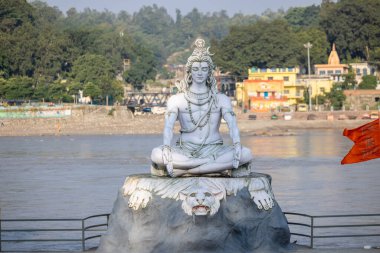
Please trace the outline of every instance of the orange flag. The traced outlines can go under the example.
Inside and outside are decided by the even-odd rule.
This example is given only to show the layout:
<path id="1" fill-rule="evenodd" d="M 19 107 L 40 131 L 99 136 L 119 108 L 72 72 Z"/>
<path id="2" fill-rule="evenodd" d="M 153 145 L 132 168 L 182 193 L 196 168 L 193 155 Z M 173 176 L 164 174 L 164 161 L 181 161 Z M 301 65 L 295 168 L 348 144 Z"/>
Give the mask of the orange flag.
<path id="1" fill-rule="evenodd" d="M 348 153 L 341 162 L 341 164 L 348 164 L 361 162 L 373 159 L 380 158 L 380 120 L 378 119 L 357 128 L 350 130 L 344 129 L 343 135 L 350 139 L 354 142 L 354 145 Z"/>

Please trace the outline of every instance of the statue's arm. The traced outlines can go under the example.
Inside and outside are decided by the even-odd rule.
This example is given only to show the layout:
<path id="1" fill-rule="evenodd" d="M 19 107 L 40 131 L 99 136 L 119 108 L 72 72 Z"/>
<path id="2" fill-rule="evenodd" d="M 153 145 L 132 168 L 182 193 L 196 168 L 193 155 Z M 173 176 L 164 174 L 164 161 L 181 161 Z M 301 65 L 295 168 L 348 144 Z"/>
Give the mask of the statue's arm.
<path id="1" fill-rule="evenodd" d="M 223 95 L 220 100 L 223 120 L 224 119 L 225 120 L 228 126 L 230 135 L 233 141 L 233 143 L 240 143 L 240 135 L 239 130 L 237 126 L 236 116 L 233 110 L 230 100 L 227 96 Z"/>
<path id="2" fill-rule="evenodd" d="M 171 147 L 171 143 L 173 136 L 173 129 L 178 116 L 178 104 L 177 100 L 178 100 L 177 96 L 172 96 L 168 101 L 167 106 L 167 110 L 165 116 L 165 122 L 163 134 L 163 148 L 162 153 L 163 157 L 163 162 L 166 166 L 169 175 L 173 177 L 173 167 L 172 158 Z"/>
<path id="3" fill-rule="evenodd" d="M 163 145 L 170 146 L 171 144 L 172 139 L 173 135 L 173 129 L 178 116 L 178 105 L 177 100 L 175 96 L 171 96 L 167 103 L 167 109 L 165 115 L 165 121 L 163 135 Z"/>
<path id="4" fill-rule="evenodd" d="M 233 167 L 236 168 L 239 166 L 239 163 L 241 155 L 241 150 L 240 135 L 239 130 L 237 126 L 236 116 L 233 110 L 230 99 L 226 96 L 225 95 L 221 95 L 219 99 L 223 119 L 225 120 L 228 126 L 230 136 L 233 142 L 235 152 L 233 164 Z"/>

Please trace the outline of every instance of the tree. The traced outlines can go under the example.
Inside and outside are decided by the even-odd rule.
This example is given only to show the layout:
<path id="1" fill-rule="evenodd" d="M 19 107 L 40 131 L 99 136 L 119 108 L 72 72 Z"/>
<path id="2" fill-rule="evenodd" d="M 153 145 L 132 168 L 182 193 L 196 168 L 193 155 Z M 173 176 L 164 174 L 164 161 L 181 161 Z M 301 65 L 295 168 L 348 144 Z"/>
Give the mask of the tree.
<path id="1" fill-rule="evenodd" d="M 60 102 L 72 102 L 72 97 L 67 94 L 67 86 L 59 82 L 54 82 L 53 84 L 49 85 L 48 92 L 48 99 L 49 101 Z"/>
<path id="2" fill-rule="evenodd" d="M 20 99 L 27 100 L 31 99 L 33 94 L 34 90 L 35 81 L 31 78 L 27 77 L 15 77 L 8 79 L 5 84 L 2 89 L 3 96 L 7 99 Z"/>
<path id="3" fill-rule="evenodd" d="M 351 65 L 349 65 L 348 72 L 348 73 L 343 75 L 344 80 L 342 84 L 341 83 L 341 88 L 344 90 L 353 89 L 355 88 L 357 83 L 356 79 L 356 75 L 354 70 Z"/>
<path id="4" fill-rule="evenodd" d="M 365 75 L 367 76 L 363 76 L 362 81 L 359 85 L 358 88 L 361 89 L 376 89 L 377 85 L 377 80 L 376 76 L 370 75 Z"/>
<path id="5" fill-rule="evenodd" d="M 63 17 L 61 12 L 57 9 L 49 6 L 42 2 L 36 1 L 31 4 L 21 0 L 7 1 L 0 1 L 0 70 L 5 71 L 3 76 L 8 77 L 16 75 L 22 75 L 39 78 L 42 76 L 46 76 L 53 80 L 57 78 L 62 72 L 62 67 L 67 60 L 68 42 L 65 37 L 57 26 L 57 22 Z"/>
<path id="6" fill-rule="evenodd" d="M 260 68 L 285 67 L 293 67 L 298 65 L 299 54 L 303 51 L 295 33 L 290 28 L 286 21 L 282 19 L 278 19 L 273 21 L 261 21 L 252 25 L 244 26 L 232 27 L 228 36 L 227 36 L 219 42 L 213 41 L 213 50 L 215 50 L 215 61 L 217 65 L 221 67 L 224 72 L 230 72 L 239 75 L 244 75 L 247 71 L 247 69 L 254 66 Z"/>
<path id="7" fill-rule="evenodd" d="M 137 56 L 133 59 L 131 65 L 130 69 L 124 72 L 123 76 L 126 82 L 134 85 L 135 86 L 141 86 L 145 81 L 149 79 L 154 80 L 156 76 L 157 72 L 156 64 L 157 64 L 153 55 L 149 50 L 140 45 L 136 47 L 135 51 Z"/>
<path id="8" fill-rule="evenodd" d="M 112 88 L 113 92 L 114 93 L 110 94 L 114 99 L 115 100 L 121 102 L 123 100 L 124 96 L 124 84 L 122 82 L 115 80 L 112 83 Z"/>
<path id="9" fill-rule="evenodd" d="M 91 99 L 91 105 L 93 102 L 94 98 L 98 98 L 101 94 L 101 90 L 98 86 L 91 82 L 87 82 L 84 86 L 83 95 L 85 96 L 89 96 Z"/>
<path id="10" fill-rule="evenodd" d="M 8 33 L 13 31 L 19 27 L 26 23 L 30 23 L 34 22 L 35 18 L 35 14 L 32 6 L 28 4 L 26 0 L 2 0 L 0 3 L 0 32 L 6 32 Z"/>
<path id="11" fill-rule="evenodd" d="M 300 29 L 310 27 L 319 27 L 319 16 L 320 8 L 319 6 L 311 5 L 313 6 L 303 7 L 295 7 L 291 8 L 286 12 L 285 17 L 284 17 L 291 26 L 297 28 L 295 29 Z"/>
<path id="12" fill-rule="evenodd" d="M 343 106 L 344 102 L 346 99 L 346 97 L 343 92 L 342 86 L 343 85 L 339 83 L 335 83 L 332 87 L 330 91 L 331 92 L 326 93 L 326 96 L 328 103 L 336 109 L 341 109 Z"/>
<path id="13" fill-rule="evenodd" d="M 133 21 L 135 25 L 139 26 L 143 33 L 150 34 L 159 34 L 166 33 L 169 29 L 173 28 L 174 24 L 173 20 L 167 12 L 166 8 L 159 7 L 155 4 L 152 6 L 143 6 L 138 12 L 133 15 Z"/>
<path id="14" fill-rule="evenodd" d="M 298 63 L 300 66 L 302 73 L 306 73 L 306 70 L 308 67 L 307 50 L 303 47 L 307 42 L 311 42 L 312 46 L 310 50 L 310 63 L 312 67 L 315 64 L 327 63 L 327 53 L 330 49 L 330 46 L 327 40 L 326 34 L 321 29 L 312 27 L 310 28 L 306 28 L 302 29 L 297 32 L 298 44 L 298 48 L 302 49 L 298 59 Z"/>
<path id="15" fill-rule="evenodd" d="M 94 38 L 92 48 L 93 53 L 99 55 L 106 57 L 111 65 L 114 72 L 121 73 L 123 70 L 123 65 L 122 63 L 125 58 L 131 58 L 135 53 L 133 50 L 133 45 L 134 43 L 132 39 L 129 35 L 122 32 L 117 33 L 113 30 L 111 31 L 103 31 Z"/>
<path id="16" fill-rule="evenodd" d="M 73 63 L 72 72 L 72 77 L 74 81 L 84 84 L 90 82 L 99 86 L 104 82 L 115 78 L 114 70 L 111 65 L 107 58 L 101 55 L 90 54 L 86 54 L 81 56 Z"/>
<path id="17" fill-rule="evenodd" d="M 380 8 L 380 0 L 341 0 L 336 3 L 329 1 L 327 1 L 321 5 L 321 21 L 320 23 L 327 35 L 328 39 L 331 44 L 334 42 L 336 43 L 339 55 L 348 61 L 354 58 L 367 59 L 367 54 L 366 50 L 367 46 L 371 50 L 380 46 L 380 42 L 377 35 L 380 34 L 380 17 L 377 12 Z"/>
<path id="18" fill-rule="evenodd" d="M 0 98 L 4 98 L 5 96 L 5 89 L 7 82 L 5 79 L 0 77 Z"/>
<path id="19" fill-rule="evenodd" d="M 75 99 L 76 99 L 79 94 L 79 91 L 84 89 L 84 85 L 78 82 L 73 81 L 68 84 L 67 88 L 68 96 L 69 94 L 72 98 L 74 95 Z"/>
<path id="20" fill-rule="evenodd" d="M 32 98 L 34 100 L 49 100 L 49 93 L 48 95 L 49 89 L 49 84 L 45 81 L 47 80 L 38 80 L 36 84 Z"/>

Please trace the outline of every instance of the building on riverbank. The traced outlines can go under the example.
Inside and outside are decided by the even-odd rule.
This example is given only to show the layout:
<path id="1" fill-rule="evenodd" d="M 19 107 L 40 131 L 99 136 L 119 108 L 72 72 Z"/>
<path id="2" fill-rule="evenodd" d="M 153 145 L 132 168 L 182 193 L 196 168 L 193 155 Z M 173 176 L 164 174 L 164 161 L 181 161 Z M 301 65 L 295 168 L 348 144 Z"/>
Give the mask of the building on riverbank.
<path id="1" fill-rule="evenodd" d="M 380 90 L 346 90 L 345 89 L 344 94 L 346 97 L 346 103 L 350 110 L 358 110 L 369 109 L 378 110 L 380 105 Z"/>
<path id="2" fill-rule="evenodd" d="M 358 84 L 364 75 L 377 75 L 376 69 L 366 62 L 362 63 L 341 64 L 340 60 L 334 43 L 328 59 L 328 64 L 314 64 L 314 74 L 306 75 L 302 75 L 298 67 L 266 68 L 261 68 L 253 67 L 248 70 L 248 79 L 236 84 L 236 101 L 245 109 L 253 112 L 264 111 L 268 111 L 275 108 L 291 106 L 294 110 L 298 104 L 308 102 L 304 101 L 306 93 L 315 101 L 313 107 L 319 110 L 321 106 L 320 102 L 318 98 L 330 92 L 334 83 L 343 82 L 345 77 L 348 73 L 349 65 L 353 70 Z M 349 96 L 346 102 L 351 108 L 366 109 L 365 107 L 376 107 L 380 102 L 376 91 L 369 92 L 365 91 L 355 92 L 347 91 Z M 281 85 L 272 85 L 276 82 L 281 82 Z"/>
<path id="3" fill-rule="evenodd" d="M 327 76 L 331 78 L 336 82 L 340 82 L 344 80 L 344 75 L 348 73 L 348 65 L 346 64 L 341 64 L 340 61 L 338 54 L 336 50 L 335 44 L 333 44 L 332 49 L 329 56 L 327 64 L 315 64 L 314 67 L 314 71 L 317 75 L 322 76 Z"/>
<path id="4" fill-rule="evenodd" d="M 244 80 L 242 84 L 237 87 L 239 91 L 237 97 L 238 101 L 242 101 L 242 106 L 253 111 L 261 111 L 263 112 L 273 110 L 280 107 L 288 106 L 288 98 L 285 96 L 283 96 L 284 84 L 284 80 Z"/>

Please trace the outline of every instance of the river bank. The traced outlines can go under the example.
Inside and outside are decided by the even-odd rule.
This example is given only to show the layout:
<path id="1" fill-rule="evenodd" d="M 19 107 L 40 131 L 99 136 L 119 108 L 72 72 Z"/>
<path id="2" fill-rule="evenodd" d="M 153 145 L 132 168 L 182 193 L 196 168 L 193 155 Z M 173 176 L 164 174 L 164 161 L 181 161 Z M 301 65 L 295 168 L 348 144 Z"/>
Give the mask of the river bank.
<path id="1" fill-rule="evenodd" d="M 115 113 L 112 115 L 105 113 L 100 112 L 91 114 L 84 114 L 61 118 L 42 118 L 20 119 L 0 119 L 0 136 L 40 136 L 63 135 L 113 135 L 136 134 L 161 134 L 164 126 L 164 115 L 146 114 L 136 116 L 126 113 Z M 309 113 L 293 114 L 291 120 L 285 120 L 283 115 L 279 114 L 276 120 L 271 120 L 271 114 L 258 114 L 255 120 L 249 119 L 249 114 L 237 114 L 238 125 L 242 135 L 285 135 L 292 134 L 299 129 L 335 129 L 354 128 L 369 122 L 372 120 L 358 118 L 354 119 L 339 119 L 343 114 L 336 113 L 336 115 L 324 113 L 314 113 L 313 119 L 308 118 Z M 228 129 L 226 124 L 222 123 L 221 128 L 222 132 L 227 133 Z M 179 131 L 178 122 L 175 131 Z"/>

